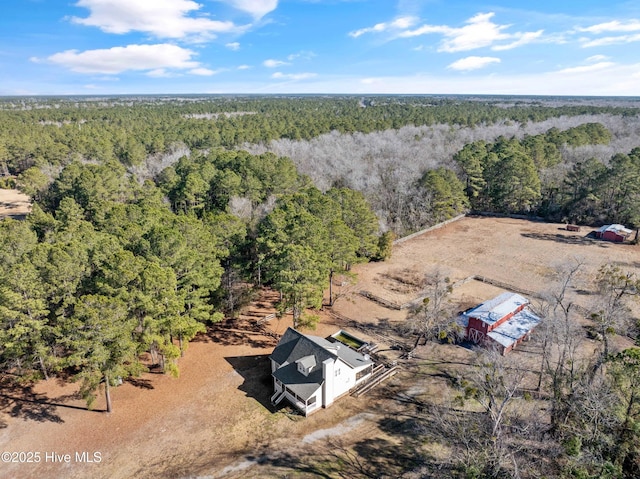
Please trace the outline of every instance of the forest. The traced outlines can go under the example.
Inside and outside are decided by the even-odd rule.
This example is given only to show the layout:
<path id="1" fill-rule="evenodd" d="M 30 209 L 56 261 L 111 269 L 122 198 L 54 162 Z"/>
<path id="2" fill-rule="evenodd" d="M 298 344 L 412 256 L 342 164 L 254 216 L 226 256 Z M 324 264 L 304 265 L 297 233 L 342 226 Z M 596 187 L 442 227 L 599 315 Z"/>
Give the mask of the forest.
<path id="1" fill-rule="evenodd" d="M 0 98 L 0 187 L 21 189 L 33 199 L 33 211 L 24 221 L 0 220 L 0 373 L 9 373 L 21 382 L 56 377 L 81 382 L 81 393 L 91 407 L 102 385 L 111 411 L 109 388 L 152 367 L 168 374 L 179 375 L 179 359 L 187 350 L 189 341 L 213 323 L 234 315 L 250 298 L 254 287 L 266 284 L 281 293 L 280 311 L 292 311 L 295 326 L 312 326 L 334 273 L 347 273 L 355 263 L 384 260 L 390 255 L 393 239 L 467 212 L 515 214 L 586 225 L 617 223 L 640 228 L 640 102 L 622 99 L 390 96 L 277 96 L 190 96 L 184 97 L 59 98 Z M 614 360 L 621 375 L 630 367 L 637 374 L 637 358 L 631 354 Z M 636 389 L 634 376 L 620 384 Z M 567 408 L 572 399 L 562 396 L 559 405 Z M 574 412 L 561 410 L 558 421 Z M 565 395 L 565 385 L 558 385 L 558 395 Z M 485 394 L 477 389 L 466 396 Z"/>

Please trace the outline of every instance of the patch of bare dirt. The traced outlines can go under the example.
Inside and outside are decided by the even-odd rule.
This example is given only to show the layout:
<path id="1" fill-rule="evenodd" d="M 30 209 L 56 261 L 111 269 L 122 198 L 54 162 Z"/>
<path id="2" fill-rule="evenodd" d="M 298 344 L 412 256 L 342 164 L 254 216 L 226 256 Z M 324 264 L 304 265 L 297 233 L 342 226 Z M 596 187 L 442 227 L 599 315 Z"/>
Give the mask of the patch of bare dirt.
<path id="1" fill-rule="evenodd" d="M 31 210 L 31 206 L 30 197 L 17 190 L 7 189 L 0 189 L 0 219 L 7 217 L 18 219 L 24 218 Z"/>
<path id="2" fill-rule="evenodd" d="M 592 239 L 592 229 L 583 227 L 580 233 L 567 231 L 564 224 L 546 223 L 507 218 L 467 217 L 436 230 L 424 234 L 394 247 L 392 257 L 385 262 L 354 266 L 354 270 L 358 275 L 357 291 L 363 290 L 400 305 L 415 298 L 416 294 L 405 291 L 400 292 L 397 286 L 402 279 L 397 276 L 405 272 L 405 282 L 412 283 L 415 276 L 439 268 L 455 282 L 476 275 L 482 276 L 511 285 L 519 289 L 540 292 L 549 288 L 555 267 L 564 262 L 578 259 L 584 263 L 581 276 L 583 290 L 588 291 L 598 270 L 603 264 L 612 263 L 620 265 L 624 270 L 640 273 L 640 246 L 613 243 Z M 335 308 L 347 316 L 355 318 L 359 316 L 400 321 L 406 317 L 406 311 L 391 311 L 357 295 L 351 295 L 351 303 L 341 302 Z M 502 291 L 488 285 L 473 281 L 454 290 L 454 298 L 465 296 L 468 301 L 482 301 Z M 589 295 L 580 295 L 576 289 L 575 294 L 581 297 L 577 301 L 588 307 Z M 393 282 L 380 279 L 393 277 Z"/>

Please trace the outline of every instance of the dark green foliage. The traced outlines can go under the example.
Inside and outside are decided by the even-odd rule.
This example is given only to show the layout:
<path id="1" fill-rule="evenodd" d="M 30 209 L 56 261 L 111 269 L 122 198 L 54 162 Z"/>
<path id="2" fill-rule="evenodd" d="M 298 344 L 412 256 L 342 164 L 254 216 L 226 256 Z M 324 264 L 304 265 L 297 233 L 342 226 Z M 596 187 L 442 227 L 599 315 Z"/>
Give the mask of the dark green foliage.
<path id="1" fill-rule="evenodd" d="M 286 158 L 277 158 L 271 153 L 255 156 L 242 151 L 215 150 L 208 155 L 191 159 L 184 157 L 174 166 L 163 171 L 159 178 L 159 185 L 169 198 L 175 211 L 184 212 L 225 211 L 232 197 L 248 198 L 253 209 L 272 195 L 280 195 L 295 191 L 300 183 L 294 164 Z"/>
<path id="2" fill-rule="evenodd" d="M 161 369 L 177 375 L 177 361 L 189 341 L 209 323 L 222 320 L 222 311 L 232 314 L 247 297 L 251 282 L 267 283 L 282 292 L 281 309 L 293 308 L 296 325 L 313 324 L 313 317 L 303 314 L 306 307 L 319 307 L 333 274 L 346 274 L 352 264 L 390 256 L 393 233 L 379 234 L 379 222 L 364 194 L 344 187 L 321 192 L 296 171 L 293 161 L 270 154 L 252 155 L 236 148 L 277 138 L 309 139 L 326 132 L 370 132 L 410 125 L 489 125 L 498 121 L 533 122 L 556 116 L 592 113 L 637 114 L 636 109 L 571 105 L 555 108 L 529 103 L 505 108 L 494 101 L 471 102 L 431 97 L 321 98 L 204 98 L 194 102 L 134 100 L 60 102 L 57 108 L 33 108 L 27 99 L 20 110 L 8 101 L 0 102 L 0 175 L 14 174 L 16 183 L 35 200 L 32 213 L 25 222 L 0 221 L 0 369 L 29 377 L 47 377 L 62 370 L 81 379 L 84 396 L 91 401 L 99 387 L 107 387 L 142 370 L 138 358 L 146 351 Z M 405 192 L 392 167 L 379 178 L 386 189 L 386 179 L 395 180 L 396 191 L 387 191 L 390 204 L 399 194 L 414 195 L 415 201 L 400 202 L 389 225 L 410 230 L 447 219 L 471 208 L 509 213 L 520 212 L 568 218 L 573 222 L 619 222 L 640 226 L 640 148 L 612 158 L 608 164 L 594 158 L 562 164 L 563 151 L 573 147 L 607 143 L 612 136 L 601 124 L 589 123 L 563 131 L 556 129 L 520 140 L 500 138 L 491 143 L 479 141 L 464 147 L 447 166 L 426 171 L 418 182 L 412 178 Z M 620 435 L 625 450 L 608 456 L 616 465 L 629 462 L 630 442 Z M 621 400 L 628 396 L 625 384 L 616 383 Z M 163 153 L 181 152 L 165 161 Z M 57 100 L 37 100 L 50 106 Z M 584 440 L 581 448 L 595 448 Z"/>
<path id="3" fill-rule="evenodd" d="M 215 238 L 217 220 L 211 217 L 208 224 L 192 216 L 179 216 L 170 210 L 152 184 L 136 185 L 118 165 L 85 165 L 71 163 L 46 193 L 51 213 L 46 212 L 37 203 L 27 221 L 0 220 L 0 241 L 4 257 L 0 269 L 0 362 L 3 371 L 13 371 L 23 376 L 39 375 L 44 378 L 62 369 L 72 373 L 82 381 L 81 391 L 90 405 L 95 398 L 95 391 L 102 384 L 105 388 L 143 369 L 137 357 L 146 350 L 165 371 L 177 374 L 176 360 L 192 338 L 204 329 L 204 323 L 222 319 L 211 299 L 219 286 L 222 273 L 220 260 L 230 252 L 226 237 Z"/>
<path id="4" fill-rule="evenodd" d="M 465 193 L 463 184 L 457 177 L 453 171 L 443 168 L 437 168 L 439 169 L 427 171 L 420 181 L 420 186 L 424 191 L 424 195 L 426 199 L 426 207 L 434 222 L 438 223 L 454 217 L 466 211 L 469 206 L 469 201 Z"/>
<path id="5" fill-rule="evenodd" d="M 635 148 L 628 155 L 616 154 L 607 165 L 594 158 L 576 162 L 570 170 L 560 176 L 548 173 L 561 163 L 559 148 L 568 145 L 572 147 L 597 144 L 607 144 L 611 138 L 611 133 L 598 123 L 588 123 L 563 131 L 553 128 L 543 135 L 525 137 L 522 141 L 501 137 L 491 144 L 480 141 L 467 145 L 453 157 L 461 169 L 461 178 L 466 183 L 465 192 L 473 209 L 483 211 L 536 214 L 553 220 L 584 224 L 621 223 L 636 227 L 640 222 L 640 194 L 637 187 L 640 182 L 640 148 Z"/>
<path id="6" fill-rule="evenodd" d="M 487 144 L 480 142 L 468 145 L 453 158 L 461 165 L 466 181 L 466 191 L 473 209 L 509 213 L 529 212 L 536 207 L 540 198 L 541 189 L 540 180 L 534 161 L 523 144 L 517 140 L 500 137 L 494 144 Z"/>
<path id="7" fill-rule="evenodd" d="M 447 98 L 403 96 L 367 98 L 335 97 L 203 97 L 195 101 L 184 102 L 179 99 L 165 99 L 161 102 L 152 97 L 129 99 L 104 99 L 100 101 L 71 99 L 36 99 L 39 106 L 56 108 L 33 108 L 32 101 L 13 103 L 9 100 L 0 102 L 0 122 L 3 126 L 0 137 L 0 174 L 5 168 L 14 175 L 32 167 L 46 164 L 65 165 L 74 159 L 103 162 L 115 159 L 128 166 L 141 164 L 147 155 L 166 152 L 171 146 L 180 143 L 192 149 L 233 148 L 248 143 L 263 143 L 276 138 L 309 139 L 334 130 L 345 133 L 358 131 L 364 133 L 402 127 L 409 124 L 422 125 L 446 124 L 468 126 L 488 125 L 507 119 L 523 123 L 540 121 L 553 117 L 603 113 L 637 115 L 633 108 L 602 106 L 565 105 L 553 107 L 534 102 L 515 104 L 509 108 L 502 108 L 502 99 L 468 102 Z M 608 141 L 608 133 L 598 124 L 587 124 L 573 130 L 570 135 L 552 135 L 551 139 L 557 146 L 602 143 Z"/>
<path id="8" fill-rule="evenodd" d="M 0 221 L 0 368 L 26 378 L 45 377 L 64 371 L 82 382 L 81 392 L 90 406 L 103 386 L 110 410 L 109 387 L 144 370 L 138 359 L 143 352 L 149 353 L 152 364 L 171 374 L 178 375 L 177 361 L 195 335 L 205 330 L 205 324 L 222 320 L 222 309 L 232 314 L 247 295 L 242 285 L 255 273 L 254 266 L 262 270 L 263 278 L 283 293 L 282 309 L 293 308 L 297 326 L 312 326 L 315 317 L 304 313 L 305 307 L 320 307 L 329 275 L 378 255 L 377 220 L 361 194 L 344 189 L 323 194 L 300 177 L 290 160 L 269 154 L 254 156 L 242 151 L 213 150 L 210 154 L 181 159 L 161 173 L 157 184 L 136 182 L 122 164 L 110 158 L 101 163 L 69 162 L 52 184 L 35 166 L 24 171 L 19 180 L 25 189 L 43 201 L 34 203 L 33 212 L 25 222 Z M 237 201 L 249 203 L 250 215 L 240 218 L 231 213 Z M 119 156 L 124 163 L 136 163 L 131 144 Z M 265 217 L 266 204 L 280 198 L 275 209 Z"/>
<path id="9" fill-rule="evenodd" d="M 377 229 L 377 220 L 360 193 L 346 189 L 333 189 L 325 194 L 314 188 L 308 188 L 295 194 L 282 197 L 274 210 L 259 224 L 257 241 L 258 247 L 258 266 L 262 279 L 271 284 L 283 294 L 282 309 L 292 308 L 295 327 L 302 325 L 304 307 L 318 308 L 322 305 L 323 292 L 335 272 L 348 270 L 353 263 L 379 256 Z"/>
<path id="10" fill-rule="evenodd" d="M 395 236 L 392 231 L 387 231 L 380 236 L 378 242 L 378 255 L 375 259 L 379 261 L 383 261 L 391 257 L 393 243 Z"/>

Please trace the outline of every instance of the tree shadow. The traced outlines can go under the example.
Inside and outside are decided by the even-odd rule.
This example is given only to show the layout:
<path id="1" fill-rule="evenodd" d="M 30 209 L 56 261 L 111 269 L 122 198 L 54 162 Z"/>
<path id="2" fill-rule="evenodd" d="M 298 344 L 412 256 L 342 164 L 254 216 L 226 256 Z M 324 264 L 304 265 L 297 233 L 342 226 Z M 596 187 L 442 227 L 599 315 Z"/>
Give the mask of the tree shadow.
<path id="1" fill-rule="evenodd" d="M 552 241 L 565 244 L 578 245 L 596 245 L 602 247 L 609 247 L 609 244 L 603 242 L 595 239 L 591 232 L 586 236 L 577 235 L 541 233 L 521 233 L 522 237 L 539 240 Z"/>
<path id="2" fill-rule="evenodd" d="M 238 389 L 244 392 L 247 396 L 256 400 L 264 407 L 271 412 L 275 412 L 283 406 L 275 407 L 271 404 L 271 396 L 273 393 L 273 380 L 271 374 L 270 360 L 268 355 L 264 354 L 262 355 L 225 357 L 225 359 L 234 369 L 239 374 L 243 377 L 244 381 Z"/>
<path id="3" fill-rule="evenodd" d="M 11 417 L 40 422 L 47 422 L 64 423 L 63 419 L 57 414 L 57 408 L 64 408 L 91 411 L 85 407 L 65 404 L 66 401 L 78 399 L 78 394 L 64 395 L 54 398 L 49 398 L 43 394 L 35 393 L 31 384 L 21 384 L 13 379 L 6 376 L 0 379 L 0 411 L 6 413 Z M 7 427 L 6 422 L 0 422 L 0 428 Z M 105 412 L 102 410 L 94 409 L 93 412 Z"/>
<path id="4" fill-rule="evenodd" d="M 154 389 L 154 387 L 151 380 L 147 379 L 131 377 L 130 377 L 126 379 L 126 383 L 127 382 L 135 387 L 148 390 Z"/>
<path id="5" fill-rule="evenodd" d="M 276 346 L 278 340 L 276 335 L 263 325 L 252 324 L 249 322 L 232 319 L 217 324 L 208 328 L 206 332 L 198 335 L 192 341 L 199 342 L 211 342 L 226 346 L 246 345 L 259 349 L 272 348 Z"/>

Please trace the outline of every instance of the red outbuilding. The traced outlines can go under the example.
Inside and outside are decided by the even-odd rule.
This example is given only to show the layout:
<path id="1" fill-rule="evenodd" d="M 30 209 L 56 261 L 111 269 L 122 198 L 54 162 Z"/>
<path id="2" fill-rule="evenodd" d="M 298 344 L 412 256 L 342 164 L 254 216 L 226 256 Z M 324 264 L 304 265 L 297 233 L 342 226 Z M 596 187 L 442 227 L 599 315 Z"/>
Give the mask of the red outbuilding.
<path id="1" fill-rule="evenodd" d="M 461 315 L 461 321 L 466 330 L 467 339 L 478 344 L 489 343 L 497 347 L 503 355 L 510 351 L 529 336 L 532 330 L 540 323 L 541 319 L 528 309 L 529 301 L 520 294 L 506 292 L 469 310 Z"/>
<path id="2" fill-rule="evenodd" d="M 614 242 L 622 242 L 628 239 L 628 238 L 632 232 L 632 230 L 626 228 L 622 225 L 618 224 L 613 224 L 609 225 L 605 225 L 600 228 L 595 232 L 596 238 Z"/>

